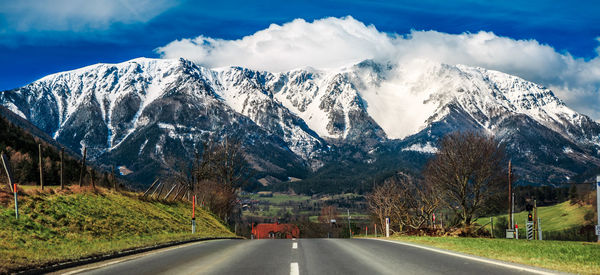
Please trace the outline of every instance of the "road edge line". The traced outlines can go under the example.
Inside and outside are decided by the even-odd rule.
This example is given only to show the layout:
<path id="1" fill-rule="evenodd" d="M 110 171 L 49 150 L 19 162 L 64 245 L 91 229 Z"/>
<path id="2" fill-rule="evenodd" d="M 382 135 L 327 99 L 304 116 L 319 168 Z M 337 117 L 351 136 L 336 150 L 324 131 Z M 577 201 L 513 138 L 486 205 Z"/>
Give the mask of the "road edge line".
<path id="1" fill-rule="evenodd" d="M 486 258 L 478 256 L 470 255 L 438 248 L 416 244 L 405 242 L 392 240 L 378 239 L 370 239 L 374 240 L 392 243 L 408 246 L 414 247 L 431 251 L 439 253 L 472 260 L 485 263 L 490 264 L 496 265 L 504 267 L 538 274 L 550 275 L 551 274 L 566 274 L 558 271 L 546 270 L 536 267 L 525 266 L 525 265 L 506 262 L 499 260 Z"/>
<path id="2" fill-rule="evenodd" d="M 166 248 L 182 245 L 205 241 L 214 240 L 243 239 L 239 237 L 212 237 L 208 238 L 202 238 L 180 241 L 176 241 L 150 246 L 135 248 L 107 254 L 81 258 L 79 259 L 50 264 L 43 266 L 30 269 L 8 271 L 15 274 L 38 274 L 55 272 L 71 268 L 92 264 L 108 260 L 120 258 Z M 109 263 L 118 263 L 127 259 L 123 259 L 121 260 L 112 261 Z"/>

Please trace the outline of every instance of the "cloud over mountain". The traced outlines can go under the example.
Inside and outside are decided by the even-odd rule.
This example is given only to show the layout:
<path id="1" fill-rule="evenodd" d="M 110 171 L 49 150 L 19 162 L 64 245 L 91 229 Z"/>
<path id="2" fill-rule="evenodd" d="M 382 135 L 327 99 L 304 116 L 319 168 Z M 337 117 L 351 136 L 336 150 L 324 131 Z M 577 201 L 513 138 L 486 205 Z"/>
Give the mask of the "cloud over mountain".
<path id="1" fill-rule="evenodd" d="M 380 32 L 374 25 L 367 25 L 349 16 L 341 18 L 326 18 L 310 22 L 300 19 L 281 25 L 272 24 L 268 28 L 237 40 L 227 40 L 202 36 L 177 40 L 155 50 L 164 58 L 184 57 L 207 67 L 240 66 L 255 69 L 279 72 L 301 67 L 332 68 L 348 65 L 366 59 L 374 59 L 378 61 L 405 62 L 416 59 L 425 59 L 450 64 L 462 64 L 472 66 L 478 66 L 511 74 L 545 85 L 554 90 L 559 97 L 576 110 L 589 115 L 597 121 L 600 117 L 600 56 L 587 60 L 577 58 L 566 52 L 559 52 L 549 45 L 541 44 L 535 40 L 518 40 L 483 31 L 472 33 L 451 34 L 435 31 L 421 31 L 413 30 L 407 34 L 400 34 Z M 596 50 L 600 55 L 600 46 Z"/>

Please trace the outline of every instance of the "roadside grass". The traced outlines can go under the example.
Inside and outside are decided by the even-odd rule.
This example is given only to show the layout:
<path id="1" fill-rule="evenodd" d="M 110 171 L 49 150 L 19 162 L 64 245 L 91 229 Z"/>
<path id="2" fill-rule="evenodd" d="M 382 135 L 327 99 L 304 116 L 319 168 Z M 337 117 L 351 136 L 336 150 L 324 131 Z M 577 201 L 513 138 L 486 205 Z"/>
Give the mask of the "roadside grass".
<path id="1" fill-rule="evenodd" d="M 540 215 L 542 232 L 560 231 L 584 225 L 585 220 L 584 216 L 587 211 L 593 211 L 593 207 L 590 205 L 586 205 L 572 204 L 568 201 L 562 203 L 550 206 L 538 207 L 538 215 Z M 527 219 L 528 211 L 523 211 L 515 214 L 515 220 L 519 225 L 519 233 L 521 237 L 525 232 L 525 226 Z M 483 217 L 476 220 L 474 222 L 482 225 L 488 223 L 491 217 Z M 507 218 L 507 214 L 502 215 L 493 216 L 495 222 L 501 217 Z M 492 225 L 486 225 L 486 229 L 490 230 Z"/>
<path id="2" fill-rule="evenodd" d="M 129 249 L 150 246 L 173 241 L 180 241 L 208 237 L 234 237 L 234 235 L 210 213 L 199 208 L 196 211 L 197 234 L 191 234 L 191 205 L 186 202 L 170 202 L 141 199 L 137 193 L 115 192 L 101 188 L 80 190 L 75 187 L 64 191 L 48 190 L 42 192 L 34 188 L 29 188 L 19 194 L 19 220 L 15 219 L 14 202 L 0 204 L 0 273 L 92 256 L 107 254 Z"/>
<path id="3" fill-rule="evenodd" d="M 600 245 L 596 243 L 582 242 L 558 241 L 534 241 L 503 239 L 471 238 L 448 237 L 406 236 L 393 236 L 388 239 L 421 244 L 483 257 L 555 270 L 572 273 L 585 274 L 600 274 Z"/>

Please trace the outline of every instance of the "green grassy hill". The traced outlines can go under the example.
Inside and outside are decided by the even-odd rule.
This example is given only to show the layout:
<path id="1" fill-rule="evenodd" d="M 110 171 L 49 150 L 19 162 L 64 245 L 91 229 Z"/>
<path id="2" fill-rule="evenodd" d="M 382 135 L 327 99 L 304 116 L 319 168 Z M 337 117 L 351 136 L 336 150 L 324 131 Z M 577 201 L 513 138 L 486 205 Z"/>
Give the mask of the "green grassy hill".
<path id="1" fill-rule="evenodd" d="M 101 189 L 94 191 L 90 189 L 82 190 L 74 188 L 61 191 L 48 188 L 44 193 L 32 189 L 20 193 L 19 208 L 20 217 L 16 221 L 11 193 L 0 193 L 0 273 L 95 255 L 100 255 L 133 248 L 149 246 L 168 242 L 207 237 L 234 237 L 233 233 L 208 212 L 201 209 L 196 210 L 197 234 L 191 234 L 191 204 L 186 202 L 168 202 L 140 199 L 138 193 L 118 192 Z"/>
<path id="2" fill-rule="evenodd" d="M 562 231 L 583 226 L 586 222 L 584 217 L 587 212 L 594 211 L 593 207 L 590 205 L 586 205 L 572 204 L 568 201 L 562 203 L 550 206 L 542 207 L 538 207 L 538 214 L 541 220 L 540 224 L 543 232 L 549 234 L 553 232 Z M 528 212 L 524 210 L 523 212 L 515 213 L 515 221 L 519 226 L 520 236 L 525 233 L 525 228 Z M 491 217 L 484 217 L 476 220 L 475 222 L 482 225 L 488 223 Z M 494 216 L 494 221 L 497 222 L 500 217 L 507 218 L 507 215 Z M 489 225 L 485 227 L 489 230 Z"/>

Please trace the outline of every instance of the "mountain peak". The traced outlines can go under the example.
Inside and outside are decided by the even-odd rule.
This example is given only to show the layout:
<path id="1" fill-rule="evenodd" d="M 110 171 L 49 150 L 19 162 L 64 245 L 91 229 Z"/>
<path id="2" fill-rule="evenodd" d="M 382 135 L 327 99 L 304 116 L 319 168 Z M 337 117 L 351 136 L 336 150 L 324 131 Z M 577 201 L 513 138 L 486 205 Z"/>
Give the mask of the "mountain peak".
<path id="1" fill-rule="evenodd" d="M 195 145 L 209 137 L 231 135 L 242 136 L 247 148 L 268 148 L 278 154 L 265 157 L 258 150 L 251 158 L 257 170 L 283 175 L 295 169 L 284 163 L 295 163 L 299 167 L 316 169 L 325 164 L 324 159 L 332 159 L 330 147 L 354 148 L 360 152 L 370 152 L 376 147 L 399 142 L 406 145 L 399 152 L 413 151 L 427 144 L 429 149 L 445 133 L 458 130 L 484 131 L 509 141 L 523 128 L 513 128 L 524 123 L 534 132 L 523 136 L 542 135 L 563 147 L 573 148 L 570 159 L 580 159 L 582 154 L 600 164 L 600 125 L 569 108 L 548 89 L 517 77 L 483 68 L 438 63 L 422 59 L 399 63 L 365 60 L 354 65 L 330 70 L 305 68 L 279 73 L 259 71 L 238 67 L 207 69 L 184 59 L 137 58 L 116 64 L 99 64 L 47 76 L 26 86 L 0 94 L 0 103 L 28 120 L 77 152 L 86 146 L 91 157 L 132 168 L 136 154 L 152 160 L 153 165 L 164 166 L 174 151 L 182 155 L 191 154 Z M 532 152 L 540 149 L 514 143 L 514 148 Z M 529 142 L 522 138 L 519 143 Z"/>

